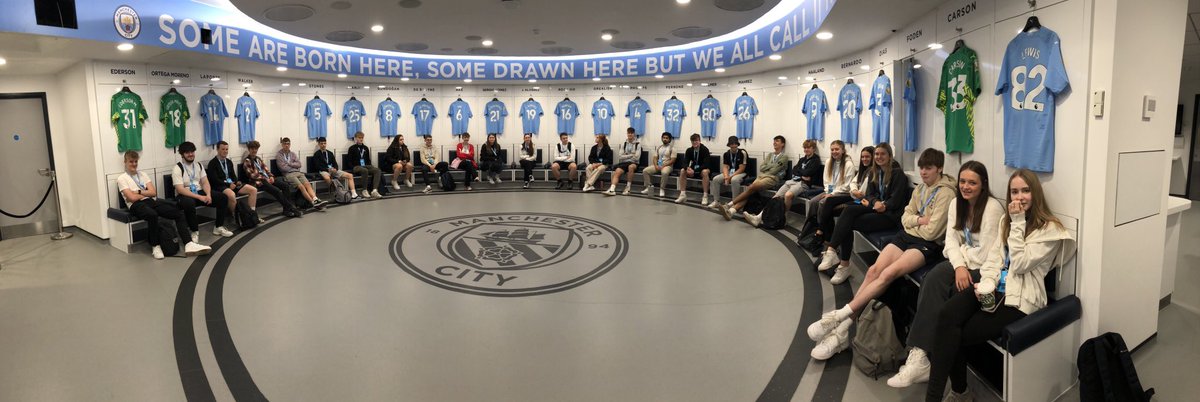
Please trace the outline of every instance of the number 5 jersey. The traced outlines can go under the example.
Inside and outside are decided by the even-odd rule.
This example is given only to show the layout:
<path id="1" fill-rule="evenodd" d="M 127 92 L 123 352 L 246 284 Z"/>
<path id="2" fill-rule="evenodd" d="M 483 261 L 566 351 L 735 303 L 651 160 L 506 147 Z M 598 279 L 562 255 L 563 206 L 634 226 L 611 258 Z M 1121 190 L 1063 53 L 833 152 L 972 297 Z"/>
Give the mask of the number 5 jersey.
<path id="1" fill-rule="evenodd" d="M 1004 107 L 1004 133 L 1005 165 L 1041 172 L 1052 172 L 1054 164 L 1054 122 L 1055 98 L 1070 86 L 1063 62 L 1058 35 L 1050 29 L 1042 28 L 1036 31 L 1019 33 L 1008 45 L 1003 58 L 996 90 Z"/>

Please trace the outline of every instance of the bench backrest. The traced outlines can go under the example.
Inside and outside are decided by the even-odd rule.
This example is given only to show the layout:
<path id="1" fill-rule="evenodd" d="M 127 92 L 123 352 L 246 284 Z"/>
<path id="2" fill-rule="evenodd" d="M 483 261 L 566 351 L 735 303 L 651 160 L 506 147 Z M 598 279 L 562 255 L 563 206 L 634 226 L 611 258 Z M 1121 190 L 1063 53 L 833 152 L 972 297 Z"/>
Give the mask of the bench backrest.
<path id="1" fill-rule="evenodd" d="M 1047 290 L 1047 296 L 1052 300 L 1057 300 L 1067 296 L 1076 294 L 1078 283 L 1077 260 L 1074 254 L 1064 256 L 1062 264 L 1047 274 L 1046 280 Z M 1067 232 L 1078 241 L 1078 231 L 1079 223 L 1078 219 L 1056 213 L 1055 215 L 1062 223 Z"/>

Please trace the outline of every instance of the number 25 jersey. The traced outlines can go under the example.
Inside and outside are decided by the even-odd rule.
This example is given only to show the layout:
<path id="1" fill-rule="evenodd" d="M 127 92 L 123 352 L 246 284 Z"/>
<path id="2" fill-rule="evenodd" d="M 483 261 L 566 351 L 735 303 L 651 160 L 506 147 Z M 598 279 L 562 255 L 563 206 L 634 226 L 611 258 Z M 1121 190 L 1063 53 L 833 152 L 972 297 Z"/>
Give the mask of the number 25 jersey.
<path id="1" fill-rule="evenodd" d="M 1005 165 L 1017 168 L 1025 168 L 1040 172 L 1052 172 L 1054 164 L 1054 125 L 1055 97 L 1070 86 L 1063 62 L 1058 35 L 1050 29 L 1042 28 L 1036 31 L 1019 33 L 1008 45 L 1001 66 L 996 92 L 1004 106 L 1004 133 Z"/>

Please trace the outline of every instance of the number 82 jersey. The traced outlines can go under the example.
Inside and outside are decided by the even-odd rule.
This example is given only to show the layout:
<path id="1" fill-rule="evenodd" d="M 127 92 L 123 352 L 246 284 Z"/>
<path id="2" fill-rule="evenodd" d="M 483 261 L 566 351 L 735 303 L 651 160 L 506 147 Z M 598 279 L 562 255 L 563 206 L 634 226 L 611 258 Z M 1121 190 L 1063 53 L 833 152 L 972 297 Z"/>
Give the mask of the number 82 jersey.
<path id="1" fill-rule="evenodd" d="M 1004 133 L 1005 165 L 1017 168 L 1025 168 L 1040 172 L 1052 172 L 1054 164 L 1054 129 L 1055 97 L 1070 87 L 1062 58 L 1059 38 L 1056 33 L 1044 27 L 1036 31 L 1019 33 L 1008 45 L 1001 66 L 996 92 L 1004 106 Z"/>

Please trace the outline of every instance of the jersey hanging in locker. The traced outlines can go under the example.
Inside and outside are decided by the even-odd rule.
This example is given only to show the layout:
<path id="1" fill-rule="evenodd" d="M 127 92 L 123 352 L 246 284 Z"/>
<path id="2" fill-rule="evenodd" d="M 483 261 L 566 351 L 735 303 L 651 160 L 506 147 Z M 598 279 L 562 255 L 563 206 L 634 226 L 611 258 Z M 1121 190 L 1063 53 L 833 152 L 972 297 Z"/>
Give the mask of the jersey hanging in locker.
<path id="1" fill-rule="evenodd" d="M 508 114 L 505 104 L 497 99 L 495 99 L 485 104 L 485 116 L 487 131 L 488 134 L 495 134 L 500 135 L 504 133 L 504 124 L 505 118 Z"/>
<path id="2" fill-rule="evenodd" d="M 890 141 L 891 114 L 892 106 L 892 97 L 891 82 L 890 78 L 885 75 L 879 75 L 872 85 L 871 97 L 869 101 L 869 110 L 871 110 L 873 139 L 876 144 Z"/>
<path id="3" fill-rule="evenodd" d="M 710 95 L 702 100 L 699 107 L 698 117 L 700 118 L 701 126 L 701 136 L 706 139 L 711 139 L 717 137 L 717 122 L 721 116 L 721 113 L 719 101 Z"/>
<path id="4" fill-rule="evenodd" d="M 432 129 L 434 119 L 438 116 L 435 105 L 423 98 L 415 103 L 411 112 L 414 117 L 416 135 L 421 136 L 430 136 Z"/>
<path id="5" fill-rule="evenodd" d="M 469 131 L 469 122 L 473 115 L 469 104 L 461 99 L 458 99 L 450 104 L 448 111 L 448 114 L 451 120 L 453 135 L 460 135 Z"/>
<path id="6" fill-rule="evenodd" d="M 378 104 L 376 117 L 380 125 L 380 134 L 384 137 L 395 137 L 398 133 L 398 121 L 401 116 L 401 110 L 399 105 L 389 98 Z"/>
<path id="7" fill-rule="evenodd" d="M 646 117 L 651 111 L 648 102 L 638 96 L 628 104 L 626 116 L 629 121 L 630 127 L 634 128 L 635 134 L 638 138 L 645 134 L 646 126 Z"/>
<path id="8" fill-rule="evenodd" d="M 365 107 L 361 102 L 353 97 L 344 103 L 343 107 L 342 118 L 344 120 L 348 139 L 353 138 L 356 133 L 362 131 L 363 117 L 365 114 Z"/>
<path id="9" fill-rule="evenodd" d="M 578 116 L 579 111 L 576 103 L 568 99 L 565 99 L 556 105 L 555 112 L 558 118 L 558 132 L 573 135 L 575 130 L 576 119 Z"/>
<path id="10" fill-rule="evenodd" d="M 235 117 L 238 123 L 239 135 L 239 143 L 246 143 L 255 139 L 256 131 L 256 121 L 259 117 L 259 111 L 256 105 L 256 101 L 248 95 L 244 95 L 238 99 L 235 105 Z"/>
<path id="11" fill-rule="evenodd" d="M 1052 172 L 1054 166 L 1055 140 L 1054 136 L 1056 97 L 1069 87 L 1069 80 L 1063 63 L 1058 35 L 1053 31 L 1044 27 L 1036 31 L 1019 33 L 1007 46 L 1001 66 L 996 92 L 1004 106 L 1004 133 L 1005 165 L 1017 168 L 1025 168 L 1040 172 Z"/>
<path id="12" fill-rule="evenodd" d="M 607 100 L 602 98 L 593 103 L 592 114 L 594 125 L 594 134 L 599 134 L 610 135 L 612 119 L 615 112 L 613 104 Z"/>
<path id="13" fill-rule="evenodd" d="M 186 123 L 190 118 L 186 97 L 176 91 L 170 90 L 160 98 L 160 114 L 159 121 L 164 125 L 165 131 L 165 146 L 168 148 L 174 148 L 186 140 Z"/>
<path id="14" fill-rule="evenodd" d="M 828 110 L 827 98 L 823 90 L 814 86 L 805 96 L 801 112 L 807 116 L 807 139 L 819 141 L 824 141 L 824 117 Z"/>
<path id="15" fill-rule="evenodd" d="M 759 112 L 757 108 L 756 103 L 753 98 L 744 93 L 735 100 L 735 117 L 737 128 L 736 136 L 740 139 L 750 139 L 753 135 L 753 125 L 755 117 Z"/>
<path id="16" fill-rule="evenodd" d="M 677 139 L 681 137 L 682 126 L 684 118 L 686 115 L 684 103 L 680 100 L 673 96 L 664 103 L 662 115 L 664 119 L 664 131 L 670 133 L 672 137 Z"/>
<path id="17" fill-rule="evenodd" d="M 118 151 L 123 152 L 130 150 L 142 150 L 141 135 L 145 120 L 148 116 L 141 99 L 136 93 L 124 89 L 112 96 L 110 103 L 111 114 L 110 119 L 116 130 Z"/>
<path id="18" fill-rule="evenodd" d="M 973 153 L 974 137 L 974 107 L 980 88 L 978 61 L 975 51 L 963 45 L 951 53 L 943 64 L 937 102 L 937 106 L 945 115 L 946 153 Z"/>
<path id="19" fill-rule="evenodd" d="M 321 137 L 327 137 L 327 122 L 332 113 L 327 103 L 318 97 L 315 97 L 306 103 L 304 115 L 307 119 L 307 126 L 309 138 L 314 139 Z"/>
<path id="20" fill-rule="evenodd" d="M 858 140 L 860 124 L 860 118 L 863 107 L 863 101 L 860 87 L 856 84 L 852 82 L 847 82 L 840 92 L 838 97 L 836 109 L 839 112 L 841 125 L 841 140 L 847 144 L 857 144 Z"/>
<path id="21" fill-rule="evenodd" d="M 522 122 L 523 133 L 529 133 L 535 135 L 540 134 L 540 120 L 544 113 L 540 103 L 532 99 L 523 102 L 520 108 L 520 115 Z"/>
<path id="22" fill-rule="evenodd" d="M 200 114 L 203 122 L 202 126 L 206 145 L 211 146 L 215 146 L 219 142 L 223 140 L 223 121 L 228 116 L 228 112 L 222 98 L 211 91 L 200 98 Z"/>

